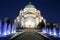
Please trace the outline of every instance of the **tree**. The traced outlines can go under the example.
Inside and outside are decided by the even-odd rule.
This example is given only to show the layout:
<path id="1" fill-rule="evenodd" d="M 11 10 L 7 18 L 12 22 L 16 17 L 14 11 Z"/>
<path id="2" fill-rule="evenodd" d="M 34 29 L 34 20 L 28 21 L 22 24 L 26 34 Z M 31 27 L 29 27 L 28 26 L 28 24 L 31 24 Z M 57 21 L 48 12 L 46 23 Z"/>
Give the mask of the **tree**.
<path id="1" fill-rule="evenodd" d="M 7 21 L 7 24 L 10 24 L 10 19 L 5 20 Z"/>
<path id="2" fill-rule="evenodd" d="M 45 24 L 43 20 L 41 21 L 43 22 L 39 22 L 38 27 L 38 28 L 42 28 L 41 29 L 45 27 Z"/>
<path id="3" fill-rule="evenodd" d="M 10 24 L 10 18 L 9 17 L 5 17 L 4 20 L 4 22 L 7 22 L 7 24 Z"/>
<path id="4" fill-rule="evenodd" d="M 47 26 L 48 29 L 51 28 L 49 29 L 53 29 L 53 23 L 51 22 L 52 23 L 48 23 Z"/>

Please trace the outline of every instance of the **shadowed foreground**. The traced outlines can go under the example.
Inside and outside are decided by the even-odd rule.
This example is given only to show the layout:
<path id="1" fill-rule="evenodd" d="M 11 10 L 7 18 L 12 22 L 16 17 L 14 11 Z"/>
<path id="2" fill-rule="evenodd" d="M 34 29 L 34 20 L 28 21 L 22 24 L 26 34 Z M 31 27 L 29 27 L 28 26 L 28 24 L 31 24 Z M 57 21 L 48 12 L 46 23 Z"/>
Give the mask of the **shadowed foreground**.
<path id="1" fill-rule="evenodd" d="M 26 31 L 21 35 L 13 39 L 14 40 L 45 40 L 47 39 L 43 37 L 34 32 L 34 30 L 32 29 L 26 29 Z"/>

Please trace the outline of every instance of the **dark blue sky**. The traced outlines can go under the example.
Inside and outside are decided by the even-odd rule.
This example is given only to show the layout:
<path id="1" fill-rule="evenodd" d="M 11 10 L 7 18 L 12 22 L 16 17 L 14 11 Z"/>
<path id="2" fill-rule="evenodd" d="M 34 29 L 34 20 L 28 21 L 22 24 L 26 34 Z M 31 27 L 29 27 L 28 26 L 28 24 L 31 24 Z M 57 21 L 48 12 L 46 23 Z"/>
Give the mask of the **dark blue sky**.
<path id="1" fill-rule="evenodd" d="M 23 9 L 30 1 L 34 6 L 35 4 L 35 7 L 41 11 L 41 15 L 48 21 L 46 22 L 51 22 L 60 23 L 60 1 L 58 0 L 0 0 L 0 18 L 3 18 L 7 16 L 10 17 L 11 20 L 13 20 L 18 16 L 20 8 L 21 9 Z"/>

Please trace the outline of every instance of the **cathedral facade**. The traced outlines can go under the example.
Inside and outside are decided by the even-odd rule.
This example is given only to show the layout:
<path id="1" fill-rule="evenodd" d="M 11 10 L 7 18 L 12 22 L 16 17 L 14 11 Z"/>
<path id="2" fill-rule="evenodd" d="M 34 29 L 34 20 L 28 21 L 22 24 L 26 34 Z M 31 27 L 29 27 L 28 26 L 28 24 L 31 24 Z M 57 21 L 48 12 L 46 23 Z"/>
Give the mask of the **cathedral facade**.
<path id="1" fill-rule="evenodd" d="M 16 25 L 18 25 L 18 23 L 21 27 L 32 28 L 36 28 L 39 23 L 43 20 L 46 25 L 46 21 L 41 15 L 41 14 L 40 10 L 36 9 L 35 6 L 30 3 L 31 4 L 26 5 L 24 9 L 22 11 L 21 9 L 17 18 L 15 20 Z"/>

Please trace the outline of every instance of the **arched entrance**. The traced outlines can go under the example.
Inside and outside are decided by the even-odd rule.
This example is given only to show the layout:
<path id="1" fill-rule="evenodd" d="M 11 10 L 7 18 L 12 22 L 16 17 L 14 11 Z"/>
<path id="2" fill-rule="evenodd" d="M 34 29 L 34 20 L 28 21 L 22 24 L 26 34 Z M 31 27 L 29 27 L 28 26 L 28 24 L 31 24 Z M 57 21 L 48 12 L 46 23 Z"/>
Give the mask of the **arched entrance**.
<path id="1" fill-rule="evenodd" d="M 35 28 L 35 23 L 36 25 L 35 20 L 33 17 L 27 17 L 25 20 L 25 27 L 28 28 Z"/>

